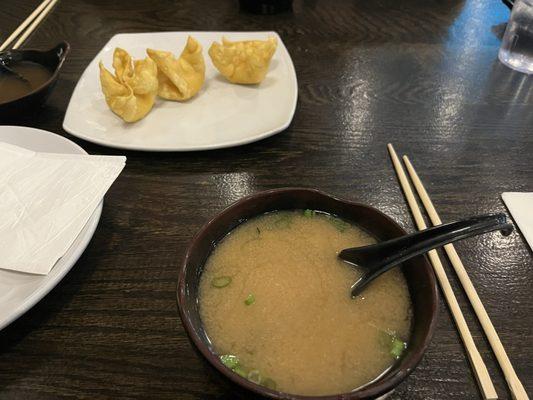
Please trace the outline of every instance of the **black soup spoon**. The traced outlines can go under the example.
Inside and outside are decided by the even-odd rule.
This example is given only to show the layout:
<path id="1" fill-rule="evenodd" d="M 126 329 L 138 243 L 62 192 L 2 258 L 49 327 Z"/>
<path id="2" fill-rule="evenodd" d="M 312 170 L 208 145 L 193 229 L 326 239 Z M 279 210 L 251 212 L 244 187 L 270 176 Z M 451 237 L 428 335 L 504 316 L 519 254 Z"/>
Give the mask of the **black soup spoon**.
<path id="1" fill-rule="evenodd" d="M 337 256 L 344 261 L 362 269 L 364 274 L 351 286 L 351 294 L 352 298 L 356 297 L 370 282 L 388 270 L 411 258 L 452 242 L 493 231 L 500 230 L 504 236 L 508 236 L 513 230 L 512 224 L 508 223 L 505 214 L 500 213 L 488 215 L 478 216 L 463 220 L 437 226 L 390 240 L 367 246 L 344 249 Z"/>

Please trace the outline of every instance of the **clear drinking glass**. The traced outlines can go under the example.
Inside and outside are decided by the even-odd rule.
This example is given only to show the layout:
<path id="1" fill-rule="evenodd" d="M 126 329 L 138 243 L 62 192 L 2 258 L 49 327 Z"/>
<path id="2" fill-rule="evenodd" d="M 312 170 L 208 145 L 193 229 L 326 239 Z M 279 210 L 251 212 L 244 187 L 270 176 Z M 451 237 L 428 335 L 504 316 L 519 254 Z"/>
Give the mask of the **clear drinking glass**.
<path id="1" fill-rule="evenodd" d="M 499 52 L 499 60 L 504 64 L 513 69 L 529 74 L 533 74 L 533 0 L 515 0 L 512 11 L 501 45 Z"/>

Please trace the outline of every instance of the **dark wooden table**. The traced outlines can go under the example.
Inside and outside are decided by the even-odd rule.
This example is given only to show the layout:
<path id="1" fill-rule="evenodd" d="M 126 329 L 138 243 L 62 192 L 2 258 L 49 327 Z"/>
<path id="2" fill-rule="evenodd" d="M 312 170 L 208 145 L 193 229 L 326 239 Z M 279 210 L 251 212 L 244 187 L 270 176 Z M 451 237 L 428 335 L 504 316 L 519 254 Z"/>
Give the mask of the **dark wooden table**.
<path id="1" fill-rule="evenodd" d="M 0 123 L 32 126 L 63 134 L 94 154 L 127 154 L 127 167 L 106 196 L 102 217 L 92 242 L 68 276 L 39 304 L 0 333 L 0 399 L 104 398 L 121 399 L 231 399 L 233 394 L 210 377 L 198 355 L 192 350 L 177 315 L 175 296 L 178 268 L 189 239 L 206 220 L 242 196 L 260 190 L 286 186 L 309 186 L 376 206 L 413 231 L 413 223 L 386 152 L 386 143 L 393 142 L 400 153 L 409 153 L 444 220 L 506 210 L 499 196 L 505 191 L 533 191 L 533 79 L 502 66 L 496 57 L 508 10 L 497 0 L 336 0 L 296 0 L 293 12 L 275 16 L 257 16 L 240 13 L 236 1 L 62 0 L 26 45 L 45 48 L 65 38 L 73 46 L 57 86 L 46 107 L 22 119 L 4 120 Z M 294 60 L 299 84 L 299 101 L 292 124 L 285 132 L 255 144 L 218 151 L 181 154 L 126 152 L 101 147 L 73 138 L 61 130 L 63 115 L 78 77 L 107 40 L 116 33 L 170 30 L 277 30 Z M 527 391 L 533 394 L 533 271 L 532 254 L 522 236 L 517 232 L 506 238 L 494 233 L 459 243 L 458 250 Z M 480 396 L 465 353 L 446 305 L 441 302 L 438 327 L 431 346 L 421 364 L 394 394 L 393 399 L 474 399 Z M 451 268 L 447 269 L 469 324 L 501 398 L 510 398 L 504 378 Z M 36 0 L 3 0 L 0 9 L 0 37 L 5 38 L 40 1 Z"/>

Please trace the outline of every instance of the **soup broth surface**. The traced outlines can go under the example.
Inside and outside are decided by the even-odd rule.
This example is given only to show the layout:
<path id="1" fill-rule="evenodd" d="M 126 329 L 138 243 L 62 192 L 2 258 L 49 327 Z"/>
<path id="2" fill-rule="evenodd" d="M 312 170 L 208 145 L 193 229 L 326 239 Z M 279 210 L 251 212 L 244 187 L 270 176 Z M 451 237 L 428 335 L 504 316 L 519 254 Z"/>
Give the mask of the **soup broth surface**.
<path id="1" fill-rule="evenodd" d="M 13 62 L 8 64 L 8 67 L 12 70 L 16 72 L 21 76 L 26 79 L 25 81 L 10 73 L 0 68 L 0 103 L 6 102 L 20 98 L 38 88 L 48 80 L 53 73 L 44 66 L 37 63 L 26 61 L 21 61 L 19 62 Z"/>
<path id="2" fill-rule="evenodd" d="M 403 274 L 397 267 L 379 277 L 356 299 L 350 298 L 350 287 L 361 273 L 337 258 L 337 253 L 342 249 L 375 243 L 374 239 L 358 227 L 327 215 L 308 211 L 297 210 L 268 213 L 241 224 L 219 243 L 207 260 L 200 284 L 200 314 L 208 336 L 218 354 L 236 356 L 239 362 L 236 372 L 255 381 L 288 393 L 307 395 L 322 395 L 349 392 L 375 379 L 397 360 L 391 352 L 391 341 L 408 341 L 412 317 L 409 293 Z"/>

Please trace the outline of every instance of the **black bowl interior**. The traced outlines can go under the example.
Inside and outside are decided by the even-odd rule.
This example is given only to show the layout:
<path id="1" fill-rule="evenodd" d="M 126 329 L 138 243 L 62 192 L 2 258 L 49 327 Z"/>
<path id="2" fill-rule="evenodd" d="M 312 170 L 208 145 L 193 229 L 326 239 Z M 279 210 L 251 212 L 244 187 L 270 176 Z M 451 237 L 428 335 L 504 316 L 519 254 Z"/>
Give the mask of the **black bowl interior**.
<path id="1" fill-rule="evenodd" d="M 206 225 L 193 240 L 185 258 L 178 288 L 178 302 L 182 319 L 190 337 L 201 352 L 217 369 L 235 382 L 252 390 L 272 397 L 301 399 L 310 397 L 291 396 L 257 386 L 234 374 L 221 364 L 204 330 L 199 312 L 198 293 L 200 278 L 206 260 L 218 242 L 229 232 L 241 223 L 256 216 L 270 211 L 292 209 L 312 209 L 327 212 L 353 222 L 370 233 L 379 240 L 387 240 L 407 233 L 387 216 L 375 209 L 365 205 L 338 200 L 315 190 L 303 189 L 281 189 L 261 193 L 242 200 L 225 210 Z M 437 302 L 437 294 L 435 278 L 432 270 L 424 256 L 419 256 L 403 264 L 401 268 L 407 280 L 413 304 L 414 324 L 408 348 L 400 360 L 385 374 L 376 381 L 344 398 L 368 398 L 388 392 L 409 374 L 418 363 L 431 338 L 435 322 Z"/>

